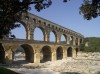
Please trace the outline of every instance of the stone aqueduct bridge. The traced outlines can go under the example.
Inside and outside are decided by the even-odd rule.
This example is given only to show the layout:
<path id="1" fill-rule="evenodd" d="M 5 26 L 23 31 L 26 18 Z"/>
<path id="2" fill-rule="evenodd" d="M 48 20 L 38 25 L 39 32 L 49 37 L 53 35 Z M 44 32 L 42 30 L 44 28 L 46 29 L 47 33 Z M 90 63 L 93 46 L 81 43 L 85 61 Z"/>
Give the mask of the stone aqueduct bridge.
<path id="1" fill-rule="evenodd" d="M 5 39 L 0 41 L 0 62 L 2 63 L 6 62 L 7 63 L 12 63 L 13 61 L 13 51 L 14 53 L 19 46 L 20 46 L 24 49 L 26 57 L 25 55 L 25 57 L 27 61 L 37 63 L 48 61 L 53 61 L 61 59 L 67 59 L 67 57 L 76 57 L 77 53 L 77 52 L 79 48 L 80 43 L 82 43 L 84 36 L 78 33 L 67 28 L 65 28 L 61 26 L 47 20 L 37 16 L 30 13 L 24 13 L 22 17 L 22 20 L 20 22 L 24 25 L 26 32 L 26 39 Z M 41 29 L 43 33 L 44 37 L 44 41 L 35 41 L 34 38 L 34 31 L 36 27 L 37 29 L 37 27 Z M 53 43 L 49 41 L 50 33 L 51 32 L 53 32 L 55 35 L 55 43 Z M 61 38 L 62 34 L 65 38 L 66 39 L 66 43 L 62 44 L 61 42 Z M 40 55 L 42 55 L 42 59 L 41 57 Z M 73 40 L 70 40 L 71 39 Z"/>

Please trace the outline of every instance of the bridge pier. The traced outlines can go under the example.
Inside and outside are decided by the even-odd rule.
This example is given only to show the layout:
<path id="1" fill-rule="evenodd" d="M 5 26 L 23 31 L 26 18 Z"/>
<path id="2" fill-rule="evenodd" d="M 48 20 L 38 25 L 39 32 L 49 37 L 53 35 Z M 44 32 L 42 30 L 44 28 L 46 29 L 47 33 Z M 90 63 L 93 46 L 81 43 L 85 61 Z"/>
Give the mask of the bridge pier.
<path id="1" fill-rule="evenodd" d="M 63 59 L 67 59 L 67 52 L 66 47 L 63 51 Z"/>
<path id="2" fill-rule="evenodd" d="M 52 61 L 56 61 L 56 52 L 52 52 L 52 56 L 50 57 L 52 57 Z"/>
<path id="3" fill-rule="evenodd" d="M 66 44 L 68 44 L 69 46 L 70 42 L 70 35 L 67 35 L 66 38 Z"/>
<path id="4" fill-rule="evenodd" d="M 73 45 L 75 45 L 76 38 L 73 36 Z"/>
<path id="5" fill-rule="evenodd" d="M 40 63 L 40 53 L 36 52 L 35 54 L 34 52 L 34 63 Z"/>
<path id="6" fill-rule="evenodd" d="M 61 35 L 59 34 L 57 34 L 56 39 L 56 43 L 60 43 L 61 37 Z"/>

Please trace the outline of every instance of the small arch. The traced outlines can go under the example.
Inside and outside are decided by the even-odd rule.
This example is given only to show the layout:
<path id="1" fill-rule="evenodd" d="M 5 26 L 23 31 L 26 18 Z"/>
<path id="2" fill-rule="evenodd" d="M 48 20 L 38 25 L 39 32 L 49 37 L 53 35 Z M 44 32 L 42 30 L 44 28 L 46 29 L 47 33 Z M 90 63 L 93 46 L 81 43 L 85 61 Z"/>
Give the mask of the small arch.
<path id="1" fill-rule="evenodd" d="M 34 36 L 34 40 L 43 41 L 44 41 L 44 32 L 43 28 L 40 27 L 36 27 L 34 30 L 34 34 L 33 34 Z"/>
<path id="2" fill-rule="evenodd" d="M 57 35 L 56 37 L 56 32 L 55 31 L 51 31 L 50 34 L 50 42 L 51 42 L 55 43 L 56 41 Z"/>
<path id="3" fill-rule="evenodd" d="M 13 54 L 13 58 L 14 62 L 12 62 L 16 64 L 17 63 L 21 64 L 24 63 L 29 62 L 33 63 L 34 61 L 34 50 L 33 49 L 30 45 L 26 44 L 22 44 L 24 45 L 20 45 Z"/>
<path id="4" fill-rule="evenodd" d="M 72 47 L 69 47 L 67 50 L 67 57 L 72 57 Z"/>
<path id="5" fill-rule="evenodd" d="M 46 22 L 44 22 L 45 27 L 46 26 Z"/>
<path id="6" fill-rule="evenodd" d="M 4 48 L 0 42 L 0 64 L 5 64 L 5 53 Z"/>
<path id="7" fill-rule="evenodd" d="M 52 25 L 53 30 L 54 29 L 54 25 Z"/>
<path id="8" fill-rule="evenodd" d="M 32 21 L 35 23 L 36 21 L 36 19 L 34 17 Z"/>
<path id="9" fill-rule="evenodd" d="M 60 32 L 60 27 L 59 30 Z"/>
<path id="10" fill-rule="evenodd" d="M 66 35 L 62 34 L 64 35 L 61 35 L 61 44 L 66 44 Z"/>
<path id="11" fill-rule="evenodd" d="M 59 60 L 63 59 L 63 48 L 62 47 L 58 47 L 56 51 L 56 56 L 58 61 Z"/>
<path id="12" fill-rule="evenodd" d="M 40 23 L 38 24 L 41 24 L 41 20 L 37 21 Z"/>
<path id="13" fill-rule="evenodd" d="M 25 20 L 28 21 L 29 21 L 29 16 L 25 16 Z"/>
<path id="14" fill-rule="evenodd" d="M 58 29 L 57 26 L 56 29 Z"/>
<path id="15" fill-rule="evenodd" d="M 51 47 L 49 46 L 44 46 L 41 51 L 41 56 L 40 54 L 41 59 L 40 57 L 41 61 L 40 59 L 41 64 L 43 62 L 51 61 L 52 56 L 51 55 Z"/>

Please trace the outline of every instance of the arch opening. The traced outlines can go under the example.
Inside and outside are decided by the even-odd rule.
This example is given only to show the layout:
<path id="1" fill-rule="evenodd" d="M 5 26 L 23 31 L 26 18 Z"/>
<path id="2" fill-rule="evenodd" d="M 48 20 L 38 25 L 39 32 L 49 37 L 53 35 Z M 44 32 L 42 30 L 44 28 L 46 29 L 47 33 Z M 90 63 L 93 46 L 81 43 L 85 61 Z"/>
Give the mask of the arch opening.
<path id="1" fill-rule="evenodd" d="M 67 57 L 72 57 L 72 48 L 70 46 L 67 50 Z"/>
<path id="2" fill-rule="evenodd" d="M 49 61 L 51 61 L 51 57 L 52 59 L 51 54 L 51 48 L 48 46 L 44 46 L 41 51 L 41 56 L 40 54 L 41 59 L 40 57 L 41 60 L 40 61 L 41 63 Z"/>
<path id="3" fill-rule="evenodd" d="M 12 30 L 11 29 L 11 34 L 9 34 L 9 38 L 12 39 L 26 39 L 26 29 L 24 23 L 17 22 L 16 24 L 20 24 L 20 27 L 16 28 Z"/>
<path id="4" fill-rule="evenodd" d="M 61 37 L 61 44 L 66 44 L 66 36 L 63 34 Z"/>
<path id="5" fill-rule="evenodd" d="M 58 47 L 56 51 L 57 60 L 59 60 L 63 59 L 63 48 L 62 47 Z"/>
<path id="6" fill-rule="evenodd" d="M 50 42 L 51 42 L 55 43 L 56 41 L 56 34 L 53 30 L 51 33 L 50 31 Z"/>
<path id="7" fill-rule="evenodd" d="M 34 37 L 34 40 L 39 41 L 44 41 L 44 32 L 42 28 L 38 27 L 36 27 L 34 31 L 34 35 L 33 33 Z"/>
<path id="8" fill-rule="evenodd" d="M 16 65 L 16 63 L 19 64 L 31 62 L 32 64 L 34 61 L 34 52 L 31 46 L 26 44 L 19 46 L 13 54 L 13 61 Z"/>
<path id="9" fill-rule="evenodd" d="M 0 44 L 0 64 L 5 64 L 5 52 L 3 47 L 1 43 Z"/>

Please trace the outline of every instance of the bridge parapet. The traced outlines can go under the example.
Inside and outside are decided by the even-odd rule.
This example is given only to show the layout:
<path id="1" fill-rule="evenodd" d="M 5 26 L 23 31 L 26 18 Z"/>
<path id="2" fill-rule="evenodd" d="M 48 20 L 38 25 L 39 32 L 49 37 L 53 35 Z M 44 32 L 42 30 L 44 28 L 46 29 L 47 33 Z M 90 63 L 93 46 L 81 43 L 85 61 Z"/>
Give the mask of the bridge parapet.
<path id="1" fill-rule="evenodd" d="M 59 45 L 68 46 L 79 47 L 76 45 L 63 43 L 48 42 L 36 40 L 32 40 L 20 39 L 9 39 L 7 40 L 0 40 L 0 43 L 3 44 L 21 44 L 19 45 L 28 44 L 40 44 L 44 45 L 42 44 L 47 45 L 45 44 L 50 45 Z"/>

